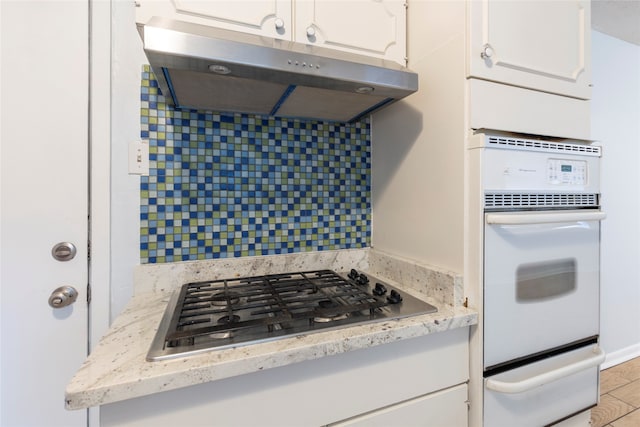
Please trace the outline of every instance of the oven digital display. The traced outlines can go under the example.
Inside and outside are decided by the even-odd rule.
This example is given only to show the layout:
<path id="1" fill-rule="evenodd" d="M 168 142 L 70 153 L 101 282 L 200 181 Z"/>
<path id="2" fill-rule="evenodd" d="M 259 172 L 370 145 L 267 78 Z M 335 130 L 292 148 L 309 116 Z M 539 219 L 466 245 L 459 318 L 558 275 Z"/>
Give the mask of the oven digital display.
<path id="1" fill-rule="evenodd" d="M 588 171 L 587 161 L 583 161 L 560 159 L 547 159 L 547 182 L 552 185 L 573 186 L 583 186 L 587 185 Z"/>

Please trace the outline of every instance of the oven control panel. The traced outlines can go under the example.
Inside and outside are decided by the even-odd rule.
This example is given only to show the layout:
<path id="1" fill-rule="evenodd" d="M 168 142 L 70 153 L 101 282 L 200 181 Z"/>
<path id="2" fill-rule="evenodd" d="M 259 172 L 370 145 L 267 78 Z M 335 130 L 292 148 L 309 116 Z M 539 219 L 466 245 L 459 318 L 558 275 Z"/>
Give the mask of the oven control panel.
<path id="1" fill-rule="evenodd" d="M 555 159 L 551 158 L 547 160 L 547 182 L 552 185 L 558 185 L 583 186 L 587 184 L 587 175 L 588 167 L 586 161 L 561 159 Z"/>

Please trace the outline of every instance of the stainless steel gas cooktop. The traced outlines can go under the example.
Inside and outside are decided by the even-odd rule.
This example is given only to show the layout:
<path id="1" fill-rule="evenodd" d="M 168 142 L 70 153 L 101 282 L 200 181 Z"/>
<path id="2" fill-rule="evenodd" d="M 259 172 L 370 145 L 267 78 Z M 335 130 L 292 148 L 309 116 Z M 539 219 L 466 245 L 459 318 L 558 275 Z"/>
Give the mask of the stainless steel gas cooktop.
<path id="1" fill-rule="evenodd" d="M 371 281 L 366 275 L 355 270 L 344 276 L 329 270 L 320 270 L 208 281 L 185 284 L 172 295 L 147 357 L 148 361 L 154 361 L 186 356 L 202 352 L 239 346 L 360 324 L 382 321 L 436 312 L 437 308 L 378 280 Z"/>

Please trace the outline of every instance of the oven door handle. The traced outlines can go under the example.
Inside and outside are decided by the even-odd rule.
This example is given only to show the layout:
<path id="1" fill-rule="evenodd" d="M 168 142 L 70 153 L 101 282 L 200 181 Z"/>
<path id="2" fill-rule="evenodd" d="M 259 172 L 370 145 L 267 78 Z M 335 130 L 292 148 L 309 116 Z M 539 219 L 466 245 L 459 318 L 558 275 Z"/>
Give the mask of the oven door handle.
<path id="1" fill-rule="evenodd" d="M 606 214 L 602 211 L 592 212 L 574 212 L 564 213 L 555 212 L 553 213 L 531 213 L 515 214 L 491 213 L 486 215 L 486 220 L 487 224 L 508 225 L 539 224 L 546 223 L 573 222 L 580 221 L 599 221 L 606 218 Z"/>
<path id="2" fill-rule="evenodd" d="M 577 362 L 564 366 L 518 381 L 511 382 L 492 379 L 486 379 L 485 384 L 488 389 L 502 393 L 506 393 L 510 394 L 517 393 L 521 393 L 571 375 L 580 371 L 600 365 L 604 361 L 606 356 L 600 347 L 593 348 L 593 354 Z"/>

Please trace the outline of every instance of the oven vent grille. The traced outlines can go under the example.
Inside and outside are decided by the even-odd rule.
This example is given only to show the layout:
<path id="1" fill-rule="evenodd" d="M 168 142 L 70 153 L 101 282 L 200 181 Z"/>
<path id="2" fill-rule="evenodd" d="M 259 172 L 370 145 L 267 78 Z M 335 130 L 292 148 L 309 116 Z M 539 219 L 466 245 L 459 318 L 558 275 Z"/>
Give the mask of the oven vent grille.
<path id="1" fill-rule="evenodd" d="M 595 208 L 599 206 L 599 194 L 548 194 L 544 193 L 540 194 L 532 193 L 487 193 L 485 196 L 485 209 L 512 209 L 535 208 L 555 209 L 558 208 Z"/>
<path id="2" fill-rule="evenodd" d="M 488 147 L 515 149 L 523 149 L 536 151 L 553 152 L 576 154 L 582 155 L 597 156 L 601 156 L 601 147 L 582 144 L 561 143 L 537 140 L 504 137 L 492 136 L 488 136 Z"/>

